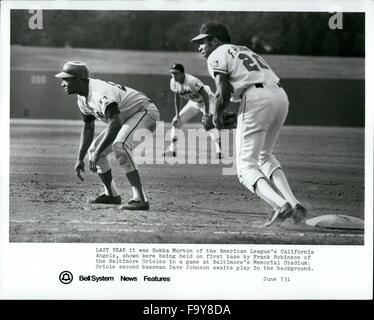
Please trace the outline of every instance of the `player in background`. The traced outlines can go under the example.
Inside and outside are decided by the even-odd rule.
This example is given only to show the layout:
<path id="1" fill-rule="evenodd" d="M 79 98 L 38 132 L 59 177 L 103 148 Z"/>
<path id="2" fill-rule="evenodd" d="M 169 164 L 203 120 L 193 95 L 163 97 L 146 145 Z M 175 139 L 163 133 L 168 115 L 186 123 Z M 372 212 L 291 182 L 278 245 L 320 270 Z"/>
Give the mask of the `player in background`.
<path id="1" fill-rule="evenodd" d="M 174 94 L 175 116 L 172 121 L 171 136 L 171 142 L 168 151 L 176 158 L 176 150 L 177 138 L 175 134 L 175 128 L 179 129 L 200 113 L 204 116 L 207 116 L 213 112 L 214 95 L 208 86 L 203 84 L 199 79 L 192 75 L 185 72 L 184 65 L 177 63 L 173 63 L 170 68 L 171 79 L 170 82 L 170 89 Z M 222 157 L 221 148 L 220 131 L 215 128 L 208 131 L 208 132 L 214 142 L 216 150 L 216 154 L 219 159 Z M 182 98 L 188 101 L 186 105 L 181 110 Z"/>
<path id="2" fill-rule="evenodd" d="M 125 173 L 132 188 L 133 196 L 127 204 L 118 208 L 128 210 L 149 210 L 149 203 L 144 192 L 138 170 L 131 153 L 136 145 L 133 139 L 134 132 L 139 129 L 147 129 L 151 132 L 155 131 L 156 123 L 159 119 L 159 113 L 156 107 L 144 94 L 133 89 L 110 82 L 89 78 L 89 69 L 84 63 L 77 61 L 69 61 L 63 67 L 62 71 L 54 76 L 63 80 L 61 85 L 68 95 L 76 94 L 78 107 L 82 115 L 84 124 L 82 130 L 77 161 L 75 167 L 77 177 L 83 182 L 81 174 L 84 170 L 84 159 L 87 151 L 89 155 L 89 169 L 93 172 L 97 173 L 103 183 L 105 192 L 89 202 L 104 204 L 121 204 L 121 197 L 112 176 L 111 166 L 108 159 L 108 154 L 113 151 L 116 159 Z M 106 127 L 94 140 L 95 120 L 106 122 Z"/>
<path id="3" fill-rule="evenodd" d="M 274 212 L 267 225 L 279 224 L 287 218 L 291 216 L 295 223 L 305 222 L 306 210 L 294 196 L 280 163 L 273 154 L 273 150 L 278 138 L 281 129 L 287 116 L 289 103 L 286 93 L 279 85 L 279 79 L 262 57 L 246 47 L 232 44 L 228 30 L 224 25 L 210 22 L 202 25 L 199 36 L 194 37 L 191 41 L 199 44 L 198 50 L 207 60 L 208 72 L 215 81 L 217 89 L 215 96 L 215 109 L 213 117 L 213 122 L 219 130 L 222 125 L 222 113 L 229 105 L 230 99 L 235 102 L 240 102 L 236 136 L 236 150 L 237 172 L 240 182 L 252 192 L 256 194 L 274 208 Z"/>

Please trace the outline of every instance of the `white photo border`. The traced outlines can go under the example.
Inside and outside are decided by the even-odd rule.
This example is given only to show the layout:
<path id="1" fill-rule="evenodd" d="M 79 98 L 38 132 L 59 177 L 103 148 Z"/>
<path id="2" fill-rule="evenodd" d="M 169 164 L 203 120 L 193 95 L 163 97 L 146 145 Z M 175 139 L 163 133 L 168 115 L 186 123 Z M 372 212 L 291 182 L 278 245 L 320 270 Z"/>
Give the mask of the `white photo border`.
<path id="1" fill-rule="evenodd" d="M 0 102 L 3 115 L 0 119 L 1 141 L 4 150 L 1 158 L 0 201 L 0 298 L 5 299 L 172 299 L 226 299 L 247 300 L 272 299 L 372 299 L 373 246 L 373 129 L 374 83 L 373 79 L 374 35 L 373 3 L 369 1 L 218 1 L 143 1 L 91 1 L 88 7 L 86 1 L 1 1 L 1 5 Z M 98 247 L 119 247 L 115 244 L 9 243 L 9 175 L 10 143 L 9 139 L 10 125 L 10 9 L 60 9 L 83 10 L 110 10 L 185 11 L 291 11 L 328 12 L 340 10 L 344 12 L 365 12 L 366 17 L 365 41 L 366 45 L 365 68 L 365 244 L 361 246 L 288 246 L 293 248 L 314 250 L 317 254 L 315 258 L 315 264 L 318 270 L 311 274 L 296 274 L 291 284 L 264 284 L 260 276 L 251 274 L 220 272 L 207 273 L 195 272 L 185 273 L 168 271 L 163 273 L 172 277 L 173 281 L 167 284 L 151 284 L 143 282 L 125 286 L 118 282 L 106 285 L 96 286 L 75 282 L 68 286 L 63 286 L 58 280 L 59 273 L 67 268 L 73 269 L 76 274 L 90 274 L 98 272 L 90 265 L 86 265 Z M 251 248 L 276 248 L 285 246 L 271 245 L 245 245 Z M 151 247 L 153 244 L 130 244 L 135 248 Z M 222 245 L 197 245 L 202 248 L 220 247 Z M 158 245 L 157 247 L 180 247 L 178 245 Z M 228 248 L 239 247 L 234 245 L 224 245 Z M 195 244 L 181 246 L 195 248 Z M 120 248 L 128 245 L 121 244 Z"/>

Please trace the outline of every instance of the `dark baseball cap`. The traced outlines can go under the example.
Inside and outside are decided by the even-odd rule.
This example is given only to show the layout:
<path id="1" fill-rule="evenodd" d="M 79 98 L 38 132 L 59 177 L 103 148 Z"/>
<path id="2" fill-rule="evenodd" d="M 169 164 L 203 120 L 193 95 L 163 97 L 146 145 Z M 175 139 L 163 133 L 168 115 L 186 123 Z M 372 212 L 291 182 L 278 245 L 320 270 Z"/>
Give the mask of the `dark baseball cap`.
<path id="1" fill-rule="evenodd" d="M 178 63 L 173 63 L 175 64 L 172 64 L 170 68 L 170 72 L 176 72 L 174 71 L 184 72 L 184 66 L 182 64 Z"/>
<path id="2" fill-rule="evenodd" d="M 60 78 L 70 78 L 75 77 L 77 78 L 88 79 L 89 75 L 89 70 L 86 64 L 82 62 L 78 61 L 67 61 L 69 62 L 65 63 L 63 67 L 61 72 L 55 75 L 55 77 Z"/>
<path id="3" fill-rule="evenodd" d="M 214 22 L 210 22 L 203 24 L 200 30 L 200 34 L 192 39 L 191 41 L 193 42 L 197 42 L 197 43 L 204 39 L 208 37 L 216 38 L 224 42 L 231 42 L 230 36 L 228 31 L 226 27 L 222 24 L 212 23 Z"/>

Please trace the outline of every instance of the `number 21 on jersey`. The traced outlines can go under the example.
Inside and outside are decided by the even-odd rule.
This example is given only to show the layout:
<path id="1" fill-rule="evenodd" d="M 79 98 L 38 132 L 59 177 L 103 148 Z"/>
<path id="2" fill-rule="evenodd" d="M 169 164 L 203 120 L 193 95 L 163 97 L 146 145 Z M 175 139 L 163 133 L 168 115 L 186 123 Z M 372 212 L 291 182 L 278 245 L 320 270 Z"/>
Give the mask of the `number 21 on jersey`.
<path id="1" fill-rule="evenodd" d="M 263 58 L 258 55 L 254 53 L 252 54 L 252 58 L 249 54 L 245 53 L 239 53 L 238 57 L 241 61 L 242 60 L 244 67 L 249 71 L 260 71 L 259 67 L 263 68 L 264 69 L 269 69 L 269 68 Z M 257 64 L 255 62 L 256 60 Z"/>

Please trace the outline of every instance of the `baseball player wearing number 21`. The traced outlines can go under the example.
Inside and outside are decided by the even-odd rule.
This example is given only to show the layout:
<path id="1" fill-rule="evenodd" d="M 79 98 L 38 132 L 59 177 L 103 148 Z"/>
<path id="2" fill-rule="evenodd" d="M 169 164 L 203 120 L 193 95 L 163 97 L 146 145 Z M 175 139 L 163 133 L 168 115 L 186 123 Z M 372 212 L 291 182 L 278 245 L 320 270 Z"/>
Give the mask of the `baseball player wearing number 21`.
<path id="1" fill-rule="evenodd" d="M 54 76 L 63 80 L 61 85 L 68 95 L 77 94 L 77 103 L 84 121 L 80 142 L 78 156 L 75 167 L 77 177 L 83 181 L 81 172 L 84 172 L 84 158 L 88 151 L 89 158 L 89 169 L 100 177 L 105 189 L 104 193 L 89 201 L 90 203 L 109 204 L 121 204 L 121 199 L 112 176 L 111 166 L 107 155 L 113 151 L 116 159 L 126 174 L 132 188 L 133 196 L 127 204 L 118 208 L 125 210 L 149 210 L 149 203 L 144 193 L 137 167 L 131 152 L 136 146 L 133 137 L 136 130 L 145 129 L 153 132 L 159 119 L 159 112 L 155 105 L 142 93 L 130 88 L 110 82 L 89 78 L 89 69 L 83 62 L 75 61 L 69 61 L 63 67 L 62 71 Z M 106 127 L 94 140 L 95 120 L 106 122 Z"/>
<path id="2" fill-rule="evenodd" d="M 228 106 L 230 99 L 234 102 L 240 102 L 237 122 L 236 141 L 236 154 L 237 172 L 240 182 L 252 192 L 256 194 L 275 209 L 266 226 L 279 225 L 289 217 L 296 223 L 304 223 L 306 218 L 306 210 L 294 196 L 280 163 L 273 154 L 273 150 L 278 138 L 281 129 L 287 116 L 289 103 L 287 95 L 284 90 L 279 84 L 279 79 L 262 57 L 258 55 L 247 47 L 231 44 L 229 32 L 224 25 L 210 22 L 202 25 L 199 35 L 191 40 L 199 45 L 198 50 L 207 60 L 209 74 L 215 81 L 217 90 L 215 94 L 215 110 L 213 116 L 213 122 L 219 130 L 223 124 L 222 114 Z"/>

